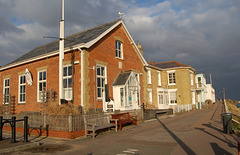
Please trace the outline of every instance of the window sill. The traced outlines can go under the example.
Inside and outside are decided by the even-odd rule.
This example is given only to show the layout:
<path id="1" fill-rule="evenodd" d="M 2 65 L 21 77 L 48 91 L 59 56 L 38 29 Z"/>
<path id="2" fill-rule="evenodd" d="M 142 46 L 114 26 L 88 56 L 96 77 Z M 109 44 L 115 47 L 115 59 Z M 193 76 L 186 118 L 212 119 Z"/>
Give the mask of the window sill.
<path id="1" fill-rule="evenodd" d="M 171 103 L 168 105 L 177 105 L 177 103 Z"/>
<path id="2" fill-rule="evenodd" d="M 104 100 L 103 99 L 98 99 L 95 101 L 99 102 Z"/>
<path id="3" fill-rule="evenodd" d="M 18 105 L 25 105 L 27 103 L 25 102 L 22 102 L 18 103 Z"/>
<path id="4" fill-rule="evenodd" d="M 168 86 L 175 86 L 177 84 L 168 84 Z"/>
<path id="5" fill-rule="evenodd" d="M 119 60 L 124 61 L 124 59 L 123 58 L 115 57 L 115 58 Z"/>

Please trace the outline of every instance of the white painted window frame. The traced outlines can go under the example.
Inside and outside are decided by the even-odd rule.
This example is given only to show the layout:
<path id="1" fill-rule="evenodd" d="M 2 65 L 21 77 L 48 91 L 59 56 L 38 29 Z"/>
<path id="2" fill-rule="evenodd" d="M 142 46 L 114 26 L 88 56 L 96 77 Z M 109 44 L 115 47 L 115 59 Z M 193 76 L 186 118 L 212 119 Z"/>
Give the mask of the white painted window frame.
<path id="1" fill-rule="evenodd" d="M 157 71 L 158 77 L 158 86 L 161 86 L 161 71 Z"/>
<path id="2" fill-rule="evenodd" d="M 151 69 L 150 68 L 146 68 L 147 70 L 147 84 L 151 84 Z"/>
<path id="3" fill-rule="evenodd" d="M 67 86 L 65 89 L 63 85 L 63 92 L 64 92 L 63 95 L 65 96 L 63 96 L 67 101 L 68 99 L 68 101 L 73 99 L 73 67 L 71 64 L 67 65 L 63 66 L 63 83 L 64 85 L 64 81 L 66 78 L 67 82 Z M 65 94 L 65 90 L 66 91 L 68 92 L 67 94 L 69 94 L 69 90 L 70 91 L 72 92 L 71 96 L 70 97 L 68 96 L 66 98 Z M 72 87 L 69 87 L 68 82 L 69 79 L 72 79 Z M 69 71 L 69 67 L 72 67 L 72 71 L 71 75 L 68 75 Z M 64 75 L 64 68 L 67 68 L 67 75 Z"/>
<path id="4" fill-rule="evenodd" d="M 26 81 L 25 74 L 21 75 L 19 75 L 19 80 L 18 95 L 18 103 L 26 103 Z M 21 101 L 21 95 L 25 95 L 24 100 L 25 101 Z M 21 92 L 22 87 L 25 87 L 24 91 L 25 89 L 25 92 Z M 21 82 L 21 79 L 23 76 L 24 80 L 22 84 Z"/>
<path id="5" fill-rule="evenodd" d="M 168 79 L 168 85 L 176 85 L 176 71 L 174 70 L 170 71 L 167 71 Z M 169 75 L 174 73 L 174 79 L 175 83 L 170 82 L 172 83 L 170 83 Z"/>
<path id="6" fill-rule="evenodd" d="M 40 98 L 39 100 L 40 97 L 40 93 L 43 92 L 38 89 L 40 89 L 39 86 L 40 83 L 46 83 L 46 88 L 45 88 L 47 91 L 47 70 L 40 70 L 42 71 L 38 71 L 37 75 L 38 73 L 37 78 L 37 102 L 43 102 Z M 39 76 L 41 72 L 44 73 L 42 72 L 46 72 L 46 79 L 44 80 L 39 80 Z"/>
<path id="7" fill-rule="evenodd" d="M 153 99 L 152 94 L 152 89 L 147 89 L 148 93 L 148 103 L 151 104 L 152 104 L 152 97 Z"/>
<path id="8" fill-rule="evenodd" d="M 104 95 L 103 91 L 105 91 L 104 88 L 105 90 L 105 84 L 107 84 L 107 67 L 106 66 L 97 64 L 96 67 L 96 86 L 97 90 L 96 91 L 97 95 L 96 95 L 98 100 L 102 100 L 104 98 L 103 94 Z M 100 88 L 99 86 L 98 88 L 98 82 L 98 78 L 104 78 L 105 80 L 104 81 L 104 85 L 102 86 L 101 87 L 101 92 L 102 90 L 101 94 L 101 97 L 98 96 L 98 89 L 99 87 Z M 103 67 L 104 69 L 104 76 L 100 75 L 99 76 L 97 72 L 98 68 L 99 67 Z M 101 70 L 100 71 L 101 73 Z"/>
<path id="9" fill-rule="evenodd" d="M 168 91 L 169 95 L 169 105 L 177 105 L 177 89 L 171 89 Z M 171 98 L 172 100 L 171 95 L 171 93 L 175 93 L 176 95 L 176 103 L 171 103 Z"/>
<path id="10" fill-rule="evenodd" d="M 115 55 L 116 53 L 116 58 L 123 59 L 123 43 L 121 41 L 117 40 L 115 40 L 115 49 L 116 47 L 115 52 L 116 52 Z"/>
<path id="11" fill-rule="evenodd" d="M 5 91 L 7 88 L 9 93 L 6 95 L 9 95 L 9 97 L 7 101 L 6 103 L 5 101 L 5 104 L 9 104 L 10 100 L 10 78 L 5 78 L 3 82 L 3 96 L 5 97 L 6 93 L 5 95 Z M 4 82 L 8 81 L 8 85 L 6 87 L 6 83 Z M 3 99 L 4 99 L 4 98 L 3 98 Z"/>
<path id="12" fill-rule="evenodd" d="M 193 73 L 194 72 L 190 71 L 190 81 L 191 85 L 194 85 Z"/>

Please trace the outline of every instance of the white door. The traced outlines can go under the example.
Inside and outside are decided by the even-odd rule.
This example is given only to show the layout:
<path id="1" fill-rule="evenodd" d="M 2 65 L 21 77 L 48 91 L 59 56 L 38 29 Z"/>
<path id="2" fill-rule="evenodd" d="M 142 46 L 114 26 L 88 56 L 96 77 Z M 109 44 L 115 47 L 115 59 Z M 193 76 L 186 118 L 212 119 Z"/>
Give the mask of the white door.
<path id="1" fill-rule="evenodd" d="M 166 92 L 166 94 L 163 92 L 158 92 L 158 108 L 161 109 L 168 109 L 169 108 L 168 101 L 168 97 L 166 96 L 168 96 Z"/>

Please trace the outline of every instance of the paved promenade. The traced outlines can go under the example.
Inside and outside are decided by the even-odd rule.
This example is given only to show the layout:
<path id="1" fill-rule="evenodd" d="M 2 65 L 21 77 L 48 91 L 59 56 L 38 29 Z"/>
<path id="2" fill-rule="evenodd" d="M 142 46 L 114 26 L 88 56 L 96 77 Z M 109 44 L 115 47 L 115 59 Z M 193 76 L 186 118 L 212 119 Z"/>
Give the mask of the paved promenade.
<path id="1" fill-rule="evenodd" d="M 237 154 L 237 144 L 233 137 L 222 132 L 222 124 L 220 115 L 223 111 L 223 103 L 215 103 L 211 109 L 199 110 L 193 111 L 167 118 L 161 118 L 139 124 L 137 127 L 133 125 L 124 127 L 122 131 L 117 132 L 105 132 L 98 135 L 96 139 L 88 138 L 81 138 L 73 140 L 67 140 L 47 138 L 38 141 L 45 144 L 40 147 L 46 146 L 46 147 L 52 144 L 56 146 L 54 150 L 48 149 L 53 154 L 65 154 L 100 155 L 128 155 L 132 154 L 147 155 L 151 154 L 152 155 L 183 155 L 187 154 L 194 155 L 194 154 L 201 155 L 212 155 L 216 154 L 223 155 Z M 20 152 L 25 154 L 32 154 L 38 148 L 36 147 L 25 152 Z M 38 149 L 38 153 L 50 153 L 43 149 Z M 52 139 L 52 142 L 47 140 Z M 12 154 L 19 153 L 19 152 L 15 152 Z"/>

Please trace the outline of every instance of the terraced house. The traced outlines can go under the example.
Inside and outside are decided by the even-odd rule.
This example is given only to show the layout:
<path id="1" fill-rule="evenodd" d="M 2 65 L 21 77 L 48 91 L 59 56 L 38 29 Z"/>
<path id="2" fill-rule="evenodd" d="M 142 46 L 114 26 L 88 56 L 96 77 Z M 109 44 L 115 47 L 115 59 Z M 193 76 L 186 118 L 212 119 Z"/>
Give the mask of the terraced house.
<path id="1" fill-rule="evenodd" d="M 133 110 L 136 109 L 141 109 L 141 105 L 144 101 L 143 94 L 143 76 L 144 68 L 147 64 L 137 46 L 131 36 L 122 20 L 117 20 L 112 22 L 75 34 L 65 38 L 65 44 L 63 66 L 63 95 L 64 101 L 77 107 L 82 107 L 84 112 L 91 111 Z M 54 97 L 58 101 L 59 79 L 59 45 L 58 41 L 54 41 L 42 46 L 36 48 L 3 67 L 0 68 L 0 80 L 2 84 L 0 86 L 0 99 L 5 107 L 9 106 L 13 113 L 18 113 L 22 111 L 41 111 L 42 106 L 41 102 L 46 102 Z"/>
<path id="2" fill-rule="evenodd" d="M 145 82 L 147 94 L 145 94 L 145 101 L 147 101 L 147 106 L 153 108 L 160 109 L 164 109 L 173 108 L 175 113 L 181 110 L 191 110 L 193 105 L 195 108 L 196 100 L 196 84 L 195 82 L 196 70 L 190 66 L 182 64 L 178 62 L 174 61 L 156 63 L 152 61 L 145 70 L 146 74 L 146 82 Z"/>

